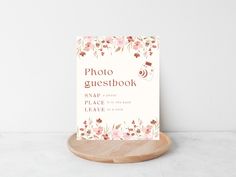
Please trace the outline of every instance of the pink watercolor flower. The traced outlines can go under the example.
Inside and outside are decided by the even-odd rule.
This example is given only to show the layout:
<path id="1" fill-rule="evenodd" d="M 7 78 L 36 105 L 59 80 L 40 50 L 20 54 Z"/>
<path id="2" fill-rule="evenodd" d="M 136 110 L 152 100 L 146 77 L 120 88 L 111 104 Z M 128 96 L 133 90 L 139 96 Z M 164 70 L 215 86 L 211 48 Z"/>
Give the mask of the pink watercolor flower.
<path id="1" fill-rule="evenodd" d="M 128 38 L 127 36 L 128 42 L 133 42 L 134 40 L 132 36 L 128 36 Z"/>
<path id="2" fill-rule="evenodd" d="M 124 37 L 121 37 L 116 39 L 117 46 L 122 48 L 122 46 L 123 48 L 125 44 L 125 40 Z"/>
<path id="3" fill-rule="evenodd" d="M 109 140 L 110 139 L 108 134 L 104 134 L 102 135 L 104 139 L 105 140 Z"/>
<path id="4" fill-rule="evenodd" d="M 137 50 L 141 48 L 142 46 L 141 42 L 139 41 L 135 41 L 133 47 L 134 50 Z"/>
<path id="5" fill-rule="evenodd" d="M 94 46 L 91 42 L 87 42 L 85 45 L 85 49 L 83 50 L 88 51 L 91 49 L 91 51 L 94 47 Z"/>
<path id="6" fill-rule="evenodd" d="M 85 54 L 86 56 L 86 53 L 82 51 L 78 54 L 83 57 Z"/>
<path id="7" fill-rule="evenodd" d="M 130 133 L 126 132 L 122 134 L 124 135 L 123 136 L 124 140 L 129 140 L 131 137 Z"/>
<path id="8" fill-rule="evenodd" d="M 102 119 L 101 118 L 97 118 L 99 119 L 96 119 L 97 124 L 98 123 L 102 123 Z"/>
<path id="9" fill-rule="evenodd" d="M 112 132 L 112 139 L 117 140 L 121 139 L 119 138 L 122 137 L 122 132 L 118 131 L 120 130 L 114 129 Z"/>
<path id="10" fill-rule="evenodd" d="M 97 127 L 99 128 L 95 128 L 93 129 L 96 134 L 97 135 L 101 135 L 103 131 L 103 128 L 101 127 Z"/>
<path id="11" fill-rule="evenodd" d="M 151 132 L 152 126 L 151 125 L 147 125 L 147 126 L 143 128 L 143 132 L 146 134 L 152 133 Z"/>
<path id="12" fill-rule="evenodd" d="M 140 57 L 140 54 L 139 53 L 135 53 L 134 55 L 136 58 Z"/>
<path id="13" fill-rule="evenodd" d="M 108 43 L 112 43 L 113 39 L 111 36 L 109 36 L 105 38 L 105 41 Z"/>
<path id="14" fill-rule="evenodd" d="M 157 121 L 153 119 L 153 120 L 149 122 L 154 125 L 158 122 Z"/>

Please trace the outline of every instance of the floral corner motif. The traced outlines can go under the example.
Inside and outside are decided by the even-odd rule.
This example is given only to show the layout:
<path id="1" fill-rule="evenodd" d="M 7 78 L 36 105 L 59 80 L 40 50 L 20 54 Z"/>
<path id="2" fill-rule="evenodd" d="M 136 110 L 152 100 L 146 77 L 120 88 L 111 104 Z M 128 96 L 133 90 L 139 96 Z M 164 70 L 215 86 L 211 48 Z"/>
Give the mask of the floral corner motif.
<path id="1" fill-rule="evenodd" d="M 157 37 L 151 36 L 144 37 L 134 36 L 110 36 L 98 37 L 87 36 L 83 37 L 79 37 L 77 40 L 77 57 L 82 58 L 89 54 L 91 54 L 96 57 L 98 58 L 107 55 L 111 55 L 114 53 L 122 52 L 126 50 L 135 58 L 143 57 L 147 58 L 152 56 L 154 52 L 158 50 L 159 48 L 159 40 Z"/>
<path id="2" fill-rule="evenodd" d="M 84 120 L 82 126 L 78 127 L 77 134 L 77 139 L 90 140 L 147 140 L 158 139 L 159 135 L 159 124 L 157 120 L 156 119 L 150 120 L 149 124 L 144 124 L 142 120 L 138 119 L 137 120 L 133 120 L 129 123 L 125 122 L 121 124 L 113 124 L 110 128 L 107 124 L 103 123 L 104 121 L 100 118 L 99 118 L 94 121 L 92 119 Z"/>

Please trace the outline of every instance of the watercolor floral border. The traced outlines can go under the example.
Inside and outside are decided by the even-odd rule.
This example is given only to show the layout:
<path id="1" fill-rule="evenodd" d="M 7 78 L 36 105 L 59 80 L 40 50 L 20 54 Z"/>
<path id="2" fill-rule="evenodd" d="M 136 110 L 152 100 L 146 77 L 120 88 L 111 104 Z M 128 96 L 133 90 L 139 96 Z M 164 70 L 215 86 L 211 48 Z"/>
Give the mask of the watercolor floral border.
<path id="1" fill-rule="evenodd" d="M 129 123 L 125 122 L 122 124 L 115 124 L 114 123 L 112 127 L 110 127 L 106 124 L 104 124 L 104 121 L 100 118 L 96 119 L 96 121 L 93 121 L 93 120 L 89 118 L 88 120 L 84 120 L 82 125 L 77 129 L 77 139 L 80 140 L 150 140 L 159 139 L 159 122 L 155 119 L 151 120 L 149 123 L 144 125 L 143 121 L 141 119 L 133 120 Z"/>
<path id="2" fill-rule="evenodd" d="M 147 58 L 152 56 L 154 52 L 159 50 L 159 40 L 157 37 L 153 36 L 145 36 L 147 37 L 139 36 L 108 36 L 98 37 L 87 36 L 83 37 L 78 37 L 76 42 L 77 46 L 76 49 L 78 58 L 84 58 L 86 55 L 91 54 L 97 58 L 107 55 L 111 55 L 114 53 L 122 52 L 126 50 L 131 54 L 132 54 L 134 58 L 144 57 Z"/>

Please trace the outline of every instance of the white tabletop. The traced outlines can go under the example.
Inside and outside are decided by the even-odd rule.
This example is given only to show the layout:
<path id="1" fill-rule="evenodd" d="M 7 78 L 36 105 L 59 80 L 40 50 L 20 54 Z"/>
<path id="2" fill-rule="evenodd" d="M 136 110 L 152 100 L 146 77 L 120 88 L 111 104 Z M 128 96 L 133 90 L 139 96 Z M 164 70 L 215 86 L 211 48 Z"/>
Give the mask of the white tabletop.
<path id="1" fill-rule="evenodd" d="M 140 163 L 126 164 L 108 164 L 88 161 L 83 159 L 81 159 L 71 153 L 67 148 L 67 139 L 71 133 L 0 133 L 0 177 L 50 177 L 54 176 L 59 177 L 127 177 L 131 176 L 140 177 L 219 177 L 225 176 L 230 177 L 236 177 L 236 132 L 221 132 L 215 133 L 211 132 L 202 132 L 200 133 L 168 133 L 173 140 L 173 144 L 170 152 L 157 159 Z"/>

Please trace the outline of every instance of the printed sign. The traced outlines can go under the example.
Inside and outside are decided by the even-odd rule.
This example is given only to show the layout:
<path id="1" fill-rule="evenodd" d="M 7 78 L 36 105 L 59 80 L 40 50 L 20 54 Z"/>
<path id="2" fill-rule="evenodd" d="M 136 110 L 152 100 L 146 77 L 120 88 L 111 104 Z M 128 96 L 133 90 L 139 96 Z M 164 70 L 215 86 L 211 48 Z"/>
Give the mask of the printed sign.
<path id="1" fill-rule="evenodd" d="M 152 36 L 106 36 L 96 37 L 86 36 L 77 38 L 77 89 L 76 87 L 77 94 L 77 139 L 80 140 L 159 140 L 159 48 L 159 38 Z"/>

